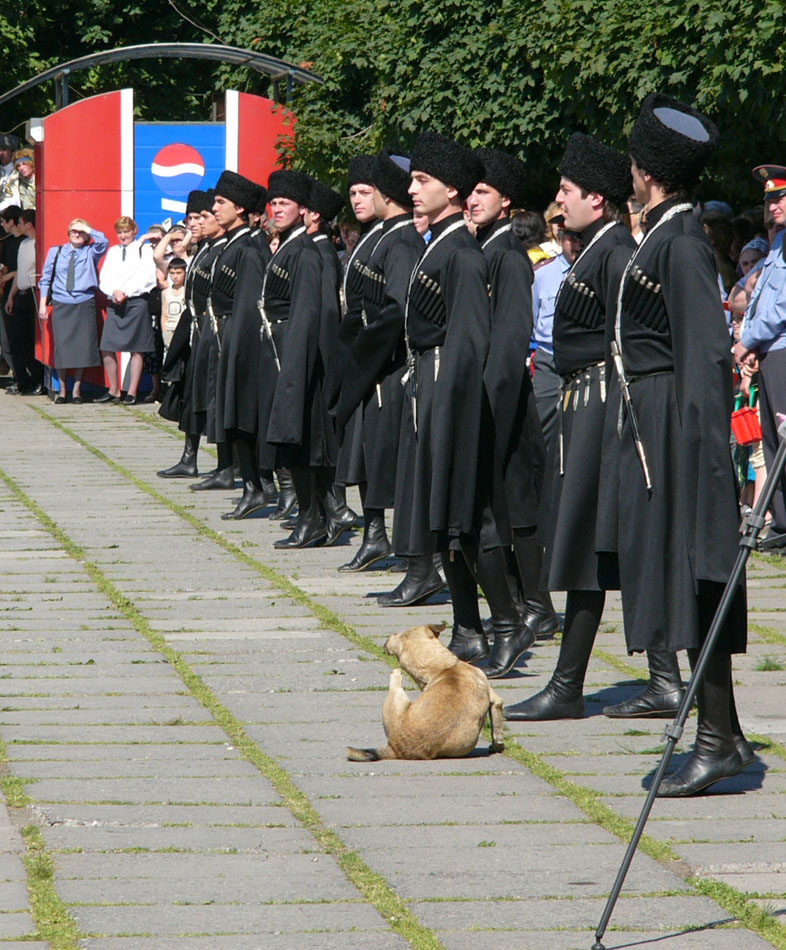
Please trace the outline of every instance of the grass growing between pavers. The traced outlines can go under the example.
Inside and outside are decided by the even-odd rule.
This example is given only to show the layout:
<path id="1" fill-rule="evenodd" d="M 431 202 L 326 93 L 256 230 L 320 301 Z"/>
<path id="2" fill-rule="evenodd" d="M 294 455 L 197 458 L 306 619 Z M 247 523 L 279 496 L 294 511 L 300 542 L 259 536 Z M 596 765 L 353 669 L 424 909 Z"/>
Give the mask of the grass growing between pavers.
<path id="1" fill-rule="evenodd" d="M 436 933 L 423 926 L 382 876 L 373 871 L 356 852 L 347 847 L 337 833 L 325 826 L 318 812 L 285 770 L 250 738 L 239 721 L 176 650 L 169 645 L 161 634 L 156 633 L 138 609 L 87 556 L 85 550 L 70 538 L 44 510 L 6 473 L 0 468 L 0 478 L 16 498 L 27 507 L 69 555 L 81 564 L 96 586 L 138 631 L 169 663 L 183 681 L 191 695 L 210 713 L 237 749 L 272 785 L 294 817 L 313 835 L 321 849 L 335 859 L 348 879 L 398 934 L 416 950 L 445 950 Z M 43 846 L 43 839 L 38 828 L 28 829 L 30 840 L 35 842 L 35 854 L 26 862 L 33 915 L 39 930 L 56 926 L 59 943 L 50 942 L 55 950 L 71 950 L 79 944 L 66 942 L 79 932 L 54 889 L 54 864 Z M 33 899 L 33 888 L 40 889 L 40 898 Z M 67 920 L 72 922 L 71 930 L 66 926 Z"/>
<path id="2" fill-rule="evenodd" d="M 38 932 L 29 938 L 32 940 L 46 940 L 52 950 L 78 950 L 82 936 L 76 922 L 56 892 L 54 862 L 51 855 L 47 850 L 39 828 L 31 825 L 20 829 L 27 850 L 23 860 L 26 871 L 31 912 Z"/>
<path id="3" fill-rule="evenodd" d="M 211 540 L 252 568 L 296 603 L 309 609 L 321 624 L 393 668 L 397 666 L 395 659 L 385 654 L 381 646 L 370 638 L 361 635 L 335 613 L 316 601 L 284 575 L 248 554 L 240 544 L 236 544 L 212 529 L 183 506 L 168 498 L 84 439 L 50 414 L 38 407 L 30 407 L 42 417 L 138 488 L 183 518 L 202 536 Z M 508 742 L 505 754 L 520 762 L 570 800 L 590 818 L 623 841 L 630 839 L 635 824 L 603 804 L 598 793 L 572 782 L 560 771 L 551 766 L 540 756 L 525 749 L 517 743 Z M 725 884 L 716 890 L 722 899 L 712 898 L 732 913 L 731 904 L 738 906 L 745 917 L 740 919 L 744 926 L 768 940 L 776 947 L 786 949 L 786 928 L 755 905 L 750 905 L 746 895 Z M 668 845 L 644 834 L 639 849 L 660 862 L 678 863 L 680 859 Z M 645 672 L 604 650 L 595 650 L 595 656 L 631 679 L 644 681 L 648 678 Z M 718 882 L 692 879 L 688 882 L 703 894 L 702 888 L 714 889 Z M 770 636 L 769 642 L 786 644 L 786 637 L 763 627 Z M 173 434 L 172 430 L 159 421 L 145 417 L 142 421 Z M 760 560 L 783 566 L 781 562 L 764 557 Z M 143 414 L 136 410 L 129 410 L 141 419 Z M 751 629 L 758 631 L 756 624 L 750 624 Z"/>
<path id="4" fill-rule="evenodd" d="M 786 950 L 786 928 L 775 919 L 768 911 L 756 904 L 753 898 L 724 883 L 711 879 L 691 878 L 687 881 L 701 894 L 713 900 L 736 918 L 744 926 L 768 941 L 779 950 Z"/>

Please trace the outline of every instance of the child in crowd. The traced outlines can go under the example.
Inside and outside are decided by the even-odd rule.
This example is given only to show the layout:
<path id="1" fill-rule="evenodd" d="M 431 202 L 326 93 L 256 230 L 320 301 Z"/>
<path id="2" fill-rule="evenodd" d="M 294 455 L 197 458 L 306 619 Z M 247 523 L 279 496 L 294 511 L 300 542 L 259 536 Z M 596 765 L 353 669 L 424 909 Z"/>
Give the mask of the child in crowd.
<path id="1" fill-rule="evenodd" d="M 186 307 L 185 292 L 186 262 L 181 258 L 171 258 L 167 270 L 168 286 L 161 291 L 161 329 L 165 350 L 169 347 L 173 334 Z"/>

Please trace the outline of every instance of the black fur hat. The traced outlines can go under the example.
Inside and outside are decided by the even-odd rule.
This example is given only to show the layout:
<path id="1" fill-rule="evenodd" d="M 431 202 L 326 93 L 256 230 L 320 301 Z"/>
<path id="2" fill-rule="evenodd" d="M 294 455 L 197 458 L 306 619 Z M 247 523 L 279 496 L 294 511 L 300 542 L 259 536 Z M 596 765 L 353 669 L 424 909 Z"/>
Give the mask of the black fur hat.
<path id="1" fill-rule="evenodd" d="M 481 181 L 491 186 L 515 203 L 518 201 L 525 179 L 525 168 L 522 162 L 505 152 L 496 149 L 484 148 L 474 149 L 474 154 L 480 159 L 484 167 L 484 173 Z"/>
<path id="2" fill-rule="evenodd" d="M 268 190 L 263 186 L 258 184 L 258 195 L 254 206 L 251 210 L 259 214 L 264 215 L 266 212 L 266 207 L 268 200 Z"/>
<path id="3" fill-rule="evenodd" d="M 630 157 L 629 157 L 582 133 L 576 132 L 570 138 L 560 164 L 560 174 L 587 191 L 599 194 L 617 205 L 624 205 L 633 192 Z"/>
<path id="4" fill-rule="evenodd" d="M 372 176 L 375 163 L 375 158 L 373 155 L 361 154 L 350 159 L 347 175 L 347 189 L 357 184 L 373 184 L 373 180 Z"/>
<path id="5" fill-rule="evenodd" d="M 308 209 L 319 214 L 323 222 L 327 223 L 333 220 L 345 205 L 345 200 L 343 196 L 315 179 L 311 179 L 311 185 L 309 197 L 306 204 Z"/>
<path id="6" fill-rule="evenodd" d="M 301 172 L 290 170 L 277 170 L 270 174 L 268 184 L 268 202 L 276 198 L 284 198 L 294 201 L 300 205 L 307 206 L 310 192 L 310 177 Z"/>
<path id="7" fill-rule="evenodd" d="M 664 94 L 655 93 L 646 97 L 630 135 L 629 150 L 637 165 L 660 182 L 676 187 L 689 187 L 696 183 L 718 143 L 719 131 L 713 122 L 690 106 Z"/>
<path id="8" fill-rule="evenodd" d="M 408 192 L 411 180 L 409 171 L 410 165 L 410 160 L 408 156 L 402 153 L 392 153 L 387 150 L 382 150 L 376 158 L 373 173 L 373 184 L 381 193 L 402 207 L 410 209 L 413 207 L 412 199 Z"/>
<path id="9" fill-rule="evenodd" d="M 456 188 L 462 201 L 466 199 L 476 184 L 483 179 L 483 165 L 480 159 L 469 149 L 446 137 L 436 133 L 426 132 L 419 136 L 412 154 L 410 166 L 413 171 L 422 171 L 447 185 Z"/>
<path id="10" fill-rule="evenodd" d="M 207 211 L 212 213 L 214 203 L 216 195 L 215 189 L 211 188 L 204 192 L 204 206 L 200 209 L 203 211 Z"/>
<path id="11" fill-rule="evenodd" d="M 200 190 L 193 190 L 188 194 L 186 209 L 186 214 L 196 213 L 197 214 L 204 210 L 212 210 L 212 196 L 209 203 L 207 201 L 207 192 Z"/>
<path id="12" fill-rule="evenodd" d="M 225 169 L 220 176 L 215 186 L 215 194 L 225 198 L 242 208 L 247 212 L 254 209 L 259 186 L 247 178 L 235 172 Z"/>

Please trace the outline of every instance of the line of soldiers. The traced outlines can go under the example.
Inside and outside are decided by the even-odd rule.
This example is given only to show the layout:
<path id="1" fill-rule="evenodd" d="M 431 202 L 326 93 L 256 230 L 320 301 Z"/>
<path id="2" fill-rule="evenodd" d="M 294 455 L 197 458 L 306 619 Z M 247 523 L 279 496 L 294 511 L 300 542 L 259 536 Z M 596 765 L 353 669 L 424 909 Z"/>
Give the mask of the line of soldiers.
<path id="1" fill-rule="evenodd" d="M 559 626 L 548 591 L 568 591 L 559 660 L 547 688 L 504 711 L 509 720 L 549 720 L 584 716 L 583 681 L 608 590 L 621 589 L 628 649 L 648 652 L 651 679 L 641 695 L 604 711 L 611 716 L 672 716 L 683 692 L 675 651 L 685 648 L 695 661 L 736 555 L 738 512 L 728 436 L 731 402 L 731 359 L 710 246 L 685 199 L 718 142 L 712 122 L 684 103 L 656 94 L 645 99 L 629 140 L 632 159 L 579 132 L 569 138 L 557 198 L 566 228 L 580 235 L 581 251 L 562 282 L 554 316 L 554 358 L 561 382 L 558 439 L 547 453 L 526 365 L 532 329 L 532 267 L 507 218 L 526 172 L 520 161 L 496 149 L 470 150 L 440 134 L 423 133 L 410 156 L 388 152 L 352 159 L 346 184 L 362 234 L 345 267 L 341 309 L 341 267 L 324 227 L 343 207 L 343 196 L 297 171 L 272 172 L 266 189 L 230 171 L 223 172 L 213 193 L 191 193 L 187 221 L 199 243 L 186 280 L 190 317 L 179 324 L 164 367 L 175 382 L 161 411 L 185 432 L 184 456 L 161 477 L 196 477 L 199 438 L 218 443 L 218 466 L 193 489 L 233 489 L 235 455 L 244 484 L 243 497 L 226 519 L 240 519 L 278 499 L 274 518 L 298 512 L 278 549 L 333 544 L 357 520 L 343 497 L 346 485 L 359 485 L 364 517 L 363 543 L 341 571 L 363 571 L 394 552 L 408 563 L 402 583 L 378 600 L 383 607 L 420 603 L 443 586 L 440 560 L 454 609 L 451 651 L 497 678 L 506 676 L 533 642 Z M 740 589 L 698 695 L 700 724 L 693 753 L 679 772 L 663 781 L 661 795 L 686 796 L 740 770 L 754 758 L 736 717 L 730 655 L 746 648 L 745 590 Z M 646 234 L 638 247 L 621 222 L 621 211 L 632 192 L 648 208 Z M 260 229 L 249 226 L 269 208 L 279 238 L 273 253 Z M 478 585 L 488 601 L 492 620 L 483 625 L 478 606 Z M 396 512 L 392 546 L 384 522 L 387 507 Z M 413 211 L 427 223 L 426 241 L 413 224 Z M 465 225 L 465 205 L 477 233 Z"/>

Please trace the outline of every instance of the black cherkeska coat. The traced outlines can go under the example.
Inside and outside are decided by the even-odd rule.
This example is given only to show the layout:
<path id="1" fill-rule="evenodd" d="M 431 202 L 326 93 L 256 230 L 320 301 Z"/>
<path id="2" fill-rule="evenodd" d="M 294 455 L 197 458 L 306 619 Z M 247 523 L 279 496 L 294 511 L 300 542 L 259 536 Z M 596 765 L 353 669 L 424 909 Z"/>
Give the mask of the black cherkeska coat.
<path id="1" fill-rule="evenodd" d="M 320 254 L 322 265 L 322 303 L 320 321 L 318 356 L 315 371 L 319 392 L 315 397 L 313 405 L 317 415 L 312 424 L 312 432 L 321 431 L 323 442 L 321 453 L 324 465 L 332 467 L 336 464 L 338 449 L 335 420 L 327 405 L 328 397 L 325 387 L 327 371 L 333 360 L 338 346 L 338 335 L 341 318 L 340 290 L 343 277 L 341 263 L 332 241 L 324 233 L 312 234 L 312 239 Z"/>
<path id="2" fill-rule="evenodd" d="M 336 408 L 352 346 L 363 325 L 363 270 L 382 232 L 383 221 L 374 221 L 362 225 L 360 239 L 345 264 L 343 287 L 343 302 L 344 314 L 339 326 L 335 350 L 329 367 L 325 388 L 326 403 L 331 410 Z M 337 426 L 339 446 L 336 468 L 336 482 L 345 485 L 356 485 L 366 482 L 363 446 L 362 409 L 357 409 L 354 415 L 342 425 Z"/>
<path id="3" fill-rule="evenodd" d="M 209 250 L 209 241 L 203 240 L 198 243 L 194 254 L 188 263 L 185 290 L 186 310 L 179 321 L 169 345 L 162 367 L 162 379 L 169 384 L 158 412 L 164 418 L 178 423 L 179 430 L 191 433 L 193 425 L 191 403 L 194 363 L 199 340 L 201 318 L 204 314 L 206 297 L 197 295 L 195 284 L 197 271 Z"/>
<path id="4" fill-rule="evenodd" d="M 214 348 L 214 336 L 207 315 L 207 302 L 210 291 L 213 266 L 226 244 L 226 234 L 214 239 L 209 239 L 206 251 L 200 256 L 191 269 L 193 276 L 193 302 L 198 314 L 199 335 L 192 344 L 190 401 L 191 407 L 191 430 L 193 434 L 204 435 L 206 431 L 207 408 L 211 398 L 210 389 L 210 366 Z"/>
<path id="5" fill-rule="evenodd" d="M 406 337 L 413 356 L 407 391 L 410 395 L 403 413 L 396 490 L 394 541 L 396 553 L 404 557 L 431 553 L 436 540 L 438 547 L 455 544 L 462 534 L 477 535 L 480 514 L 476 500 L 477 477 L 483 398 L 483 372 L 489 344 L 490 318 L 487 263 L 474 237 L 469 233 L 459 212 L 433 225 L 431 240 L 411 278 L 406 314 Z"/>
<path id="6" fill-rule="evenodd" d="M 529 258 L 520 240 L 515 236 L 507 219 L 503 219 L 480 231 L 478 238 L 489 265 L 491 296 L 491 330 L 489 351 L 484 379 L 490 417 L 484 429 L 485 444 L 480 453 L 480 490 L 487 489 L 481 541 L 485 547 L 506 546 L 512 542 L 511 528 L 533 528 L 537 524 L 545 461 L 545 445 L 526 361 L 533 329 L 532 291 L 533 271 Z"/>
<path id="7" fill-rule="evenodd" d="M 559 410 L 560 448 L 549 462 L 543 495 L 543 510 L 539 536 L 545 547 L 543 586 L 549 590 L 592 590 L 613 589 L 618 585 L 613 563 L 597 558 L 595 541 L 599 486 L 611 461 L 602 454 L 603 431 L 606 406 L 606 322 L 613 319 L 620 277 L 636 245 L 628 230 L 622 224 L 608 224 L 600 218 L 582 233 L 583 249 L 562 282 L 555 306 L 553 336 L 555 365 L 563 380 Z"/>
<path id="8" fill-rule="evenodd" d="M 320 423 L 321 384 L 318 374 L 321 317 L 323 304 L 321 258 L 317 248 L 301 224 L 281 234 L 281 242 L 266 269 L 262 297 L 270 330 L 265 332 L 260 351 L 258 401 L 260 444 L 261 457 L 303 467 L 324 465 L 324 435 Z"/>
<path id="9" fill-rule="evenodd" d="M 257 374 L 262 343 L 261 334 L 262 323 L 258 306 L 261 289 L 262 276 L 271 256 L 267 243 L 254 238 L 252 233 L 236 258 L 236 285 L 232 303 L 232 314 L 230 319 L 224 321 L 220 364 L 220 397 L 217 409 L 221 421 L 220 428 L 223 433 L 239 433 L 243 436 L 255 438 L 257 434 Z"/>
<path id="10" fill-rule="evenodd" d="M 671 199 L 655 207 L 647 217 L 647 231 L 624 280 L 616 331 L 652 484 L 648 492 L 626 412 L 617 436 L 618 402 L 609 405 L 606 441 L 618 464 L 605 471 L 597 536 L 597 549 L 618 554 L 626 639 L 629 650 L 699 648 L 737 556 L 739 515 L 735 478 L 729 446 L 732 405 L 732 366 L 729 335 L 720 301 L 712 247 L 688 206 Z M 744 652 L 746 641 L 745 588 L 740 588 L 719 643 L 726 652 Z"/>
<path id="11" fill-rule="evenodd" d="M 404 312 L 410 276 L 425 246 L 423 240 L 414 227 L 411 213 L 404 213 L 386 220 L 372 252 L 364 266 L 362 305 L 365 322 L 358 332 L 347 359 L 336 414 L 338 426 L 344 429 L 353 418 L 358 418 L 362 434 L 361 441 L 366 482 L 365 507 L 377 509 L 393 507 L 395 499 L 396 467 L 404 392 L 401 382 L 406 363 L 406 348 L 404 338 Z"/>

